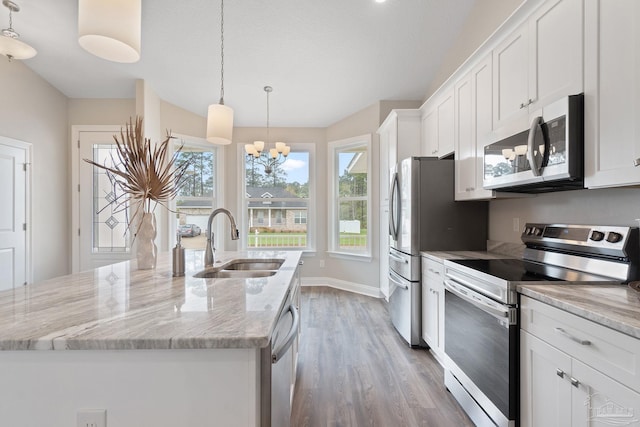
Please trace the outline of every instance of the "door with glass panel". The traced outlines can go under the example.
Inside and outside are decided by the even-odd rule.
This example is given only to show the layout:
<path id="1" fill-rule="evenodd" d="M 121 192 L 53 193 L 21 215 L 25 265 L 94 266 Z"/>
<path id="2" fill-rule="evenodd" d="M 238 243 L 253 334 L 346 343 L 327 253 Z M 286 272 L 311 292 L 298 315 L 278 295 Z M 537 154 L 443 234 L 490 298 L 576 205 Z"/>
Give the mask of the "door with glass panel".
<path id="1" fill-rule="evenodd" d="M 86 163 L 83 159 L 90 159 L 101 164 L 113 164 L 117 159 L 113 135 L 120 130 L 115 126 L 113 131 L 79 131 L 78 148 L 79 152 L 78 161 L 78 226 L 77 235 L 78 243 L 77 264 L 80 271 L 98 267 L 129 259 L 131 255 L 131 244 L 127 226 L 128 220 L 127 213 L 118 202 L 117 198 L 123 196 L 115 190 L 104 170 Z"/>

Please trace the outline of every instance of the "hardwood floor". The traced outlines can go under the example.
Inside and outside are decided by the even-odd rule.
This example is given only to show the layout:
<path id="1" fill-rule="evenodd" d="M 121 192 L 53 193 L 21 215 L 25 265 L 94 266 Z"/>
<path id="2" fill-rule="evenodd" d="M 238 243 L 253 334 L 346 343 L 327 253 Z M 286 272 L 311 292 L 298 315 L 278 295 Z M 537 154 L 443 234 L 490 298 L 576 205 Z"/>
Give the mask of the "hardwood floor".
<path id="1" fill-rule="evenodd" d="M 400 427 L 427 426 L 431 427 L 474 426 L 443 385 L 443 370 L 427 350 L 409 348 L 392 326 L 384 301 L 327 287 L 303 287 L 301 297 L 302 329 L 296 390 L 292 412 L 292 427 L 330 426 L 335 427 L 361 426 Z"/>

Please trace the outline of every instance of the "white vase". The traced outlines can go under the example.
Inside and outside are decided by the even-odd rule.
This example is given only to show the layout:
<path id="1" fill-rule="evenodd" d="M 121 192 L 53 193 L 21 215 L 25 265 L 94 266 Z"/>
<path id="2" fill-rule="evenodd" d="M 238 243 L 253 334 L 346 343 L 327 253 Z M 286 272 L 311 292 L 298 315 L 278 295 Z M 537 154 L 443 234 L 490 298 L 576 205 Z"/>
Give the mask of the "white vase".
<path id="1" fill-rule="evenodd" d="M 157 248 L 155 242 L 155 238 L 157 234 L 156 227 L 155 213 L 144 213 L 140 222 L 137 233 L 135 238 L 136 242 L 136 252 L 138 269 L 153 269 L 156 267 L 157 257 Z"/>

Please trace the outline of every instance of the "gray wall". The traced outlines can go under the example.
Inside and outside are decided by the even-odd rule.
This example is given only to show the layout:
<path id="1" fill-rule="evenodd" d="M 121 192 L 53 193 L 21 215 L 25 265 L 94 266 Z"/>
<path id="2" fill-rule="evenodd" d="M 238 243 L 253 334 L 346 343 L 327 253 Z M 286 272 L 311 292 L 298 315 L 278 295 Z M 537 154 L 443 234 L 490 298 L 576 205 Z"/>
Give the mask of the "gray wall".
<path id="1" fill-rule="evenodd" d="M 0 79 L 3 83 L 0 87 L 0 135 L 27 142 L 32 144 L 32 260 L 33 280 L 39 280 L 64 274 L 70 270 L 70 256 L 71 251 L 70 238 L 70 155 L 67 128 L 67 98 L 60 92 L 33 72 L 20 61 L 8 62 L 3 56 L 0 60 Z"/>

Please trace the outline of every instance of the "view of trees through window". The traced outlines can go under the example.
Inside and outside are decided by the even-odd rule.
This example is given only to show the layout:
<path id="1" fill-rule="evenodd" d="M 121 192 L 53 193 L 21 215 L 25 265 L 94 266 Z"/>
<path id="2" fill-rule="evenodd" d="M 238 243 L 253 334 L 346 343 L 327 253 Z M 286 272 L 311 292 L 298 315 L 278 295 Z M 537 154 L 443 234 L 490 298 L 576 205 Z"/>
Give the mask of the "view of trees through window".
<path id="1" fill-rule="evenodd" d="M 365 144 L 343 149 L 337 151 L 338 161 L 338 180 L 337 184 L 339 233 L 338 250 L 359 252 L 367 249 L 368 221 L 368 212 L 367 208 L 368 190 L 367 186 L 368 178 L 367 148 Z"/>
<path id="2" fill-rule="evenodd" d="M 178 155 L 176 163 L 178 167 L 186 162 L 191 162 L 187 172 L 188 179 L 185 184 L 180 190 L 176 198 L 177 226 L 176 232 L 181 235 L 183 247 L 197 249 L 204 249 L 206 242 L 206 230 L 208 217 L 215 205 L 215 177 L 216 173 L 215 166 L 215 148 L 207 147 L 207 148 L 185 142 L 182 150 Z"/>
<path id="3" fill-rule="evenodd" d="M 263 157 L 257 159 L 252 156 L 245 156 L 245 176 L 246 188 L 245 192 L 248 224 L 246 235 L 248 248 L 264 247 L 295 248 L 305 248 L 309 247 L 307 214 L 309 203 L 309 166 L 310 156 L 308 152 L 293 149 L 284 162 L 270 162 Z M 270 166 L 270 173 L 265 172 L 265 166 Z"/>

